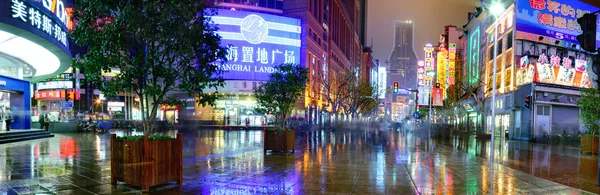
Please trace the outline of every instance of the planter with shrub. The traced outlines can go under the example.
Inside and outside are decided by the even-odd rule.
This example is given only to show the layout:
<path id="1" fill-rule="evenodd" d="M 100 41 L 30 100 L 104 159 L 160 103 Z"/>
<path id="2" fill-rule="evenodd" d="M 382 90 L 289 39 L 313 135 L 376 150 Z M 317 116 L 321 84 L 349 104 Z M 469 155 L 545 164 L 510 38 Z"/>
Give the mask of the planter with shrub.
<path id="1" fill-rule="evenodd" d="M 182 135 L 178 133 L 175 139 L 168 136 L 155 135 L 147 136 L 135 136 L 117 137 L 114 133 L 111 136 L 111 182 L 114 186 L 119 180 L 133 186 L 141 187 L 143 192 L 149 192 L 149 187 L 170 182 L 177 182 L 180 186 L 182 183 Z"/>

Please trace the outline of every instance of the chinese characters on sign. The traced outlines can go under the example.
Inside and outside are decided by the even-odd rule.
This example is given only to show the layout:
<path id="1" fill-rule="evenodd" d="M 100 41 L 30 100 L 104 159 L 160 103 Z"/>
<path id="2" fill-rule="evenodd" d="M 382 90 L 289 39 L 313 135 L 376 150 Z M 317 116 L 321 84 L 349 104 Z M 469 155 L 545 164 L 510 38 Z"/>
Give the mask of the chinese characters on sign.
<path id="1" fill-rule="evenodd" d="M 477 27 L 473 33 L 472 32 L 468 41 L 469 47 L 469 51 L 471 51 L 466 54 L 470 57 L 468 57 L 468 61 L 467 72 L 468 70 L 469 74 L 467 77 L 469 83 L 472 84 L 477 82 L 479 78 L 479 70 L 480 60 L 479 58 L 480 46 L 479 42 L 481 38 L 479 37 L 481 36 L 479 27 Z"/>
<path id="2" fill-rule="evenodd" d="M 425 48 L 424 46 L 425 56 L 425 62 L 424 60 L 425 68 L 425 75 L 424 85 L 418 85 L 420 86 L 431 87 L 433 84 L 433 75 L 435 74 L 435 70 L 433 58 L 433 51 L 434 49 L 431 44 L 426 44 Z"/>
<path id="3" fill-rule="evenodd" d="M 425 86 L 425 75 L 426 77 L 425 68 L 425 62 L 423 61 L 418 61 L 418 68 L 417 72 L 418 86 Z"/>
<path id="4" fill-rule="evenodd" d="M 556 84 L 561 85 L 577 87 L 592 87 L 591 83 L 589 79 L 587 68 L 587 62 L 584 60 L 575 59 L 575 67 L 572 66 L 573 60 L 566 57 L 561 60 L 558 56 L 551 56 L 550 63 L 544 63 L 537 60 L 537 62 L 529 60 L 527 56 L 525 56 L 520 59 L 520 68 L 517 72 L 517 85 L 521 85 L 530 83 L 534 81 L 544 83 Z"/>
<path id="5" fill-rule="evenodd" d="M 11 10 L 13 18 L 29 24 L 33 27 L 38 29 L 44 32 L 52 37 L 62 44 L 62 45 L 67 46 L 67 33 L 63 29 L 59 23 L 54 21 L 48 16 L 42 12 L 41 12 L 35 7 L 25 3 L 21 0 L 12 0 Z"/>
<path id="6" fill-rule="evenodd" d="M 300 65 L 301 26 L 300 21 L 296 19 L 279 16 L 247 12 L 243 11 L 219 10 L 219 15 L 212 18 L 220 27 L 219 33 L 222 37 L 221 44 L 227 46 L 227 62 L 220 65 L 221 69 L 225 72 L 222 77 L 227 80 L 246 80 L 265 81 L 269 80 L 269 75 L 275 71 L 275 66 L 283 64 L 291 64 Z"/>
<path id="7" fill-rule="evenodd" d="M 581 34 L 581 27 L 577 22 L 577 18 L 581 17 L 583 14 L 593 12 L 598 10 L 598 8 L 579 1 L 567 0 L 517 0 L 517 30 L 523 32 L 532 33 L 541 36 L 546 36 L 555 39 L 565 41 L 572 43 L 579 44 L 576 38 L 577 35 Z"/>
<path id="8" fill-rule="evenodd" d="M 229 46 L 228 51 L 227 58 L 228 62 L 238 62 L 238 61 L 250 63 L 258 62 L 261 64 L 269 64 L 273 65 L 276 62 L 280 62 L 282 58 L 284 64 L 292 63 L 295 63 L 296 59 L 294 52 L 289 50 L 281 51 L 277 49 L 271 50 L 268 52 L 266 48 L 257 47 L 256 52 L 257 53 L 253 52 L 255 47 L 242 46 L 242 50 L 243 57 L 240 61 L 238 57 L 239 47 Z M 252 60 L 254 56 L 256 56 L 256 60 Z M 270 54 L 271 58 L 269 59 L 269 52 Z"/>
<path id="9" fill-rule="evenodd" d="M 449 43 L 449 54 L 448 58 L 449 62 L 448 71 L 448 77 L 447 79 L 448 85 L 453 85 L 455 82 L 455 72 L 456 54 L 456 44 L 454 43 Z"/>
<path id="10" fill-rule="evenodd" d="M 437 83 L 441 84 L 440 85 L 440 88 L 445 89 L 446 87 L 446 76 L 447 56 L 447 52 L 443 47 L 441 50 L 437 52 Z"/>
<path id="11" fill-rule="evenodd" d="M 52 99 L 65 98 L 65 91 L 63 90 L 50 90 L 48 91 L 43 91 L 35 92 L 35 96 L 33 97 L 37 100 L 42 99 Z"/>

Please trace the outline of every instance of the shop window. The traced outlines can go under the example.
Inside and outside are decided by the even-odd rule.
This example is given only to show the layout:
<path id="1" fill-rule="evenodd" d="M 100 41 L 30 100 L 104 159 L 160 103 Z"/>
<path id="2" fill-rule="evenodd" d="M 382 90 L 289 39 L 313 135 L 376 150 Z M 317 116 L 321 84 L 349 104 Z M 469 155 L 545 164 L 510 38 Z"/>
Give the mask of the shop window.
<path id="1" fill-rule="evenodd" d="M 247 88 L 247 82 L 243 82 L 243 84 L 242 82 L 243 88 Z"/>

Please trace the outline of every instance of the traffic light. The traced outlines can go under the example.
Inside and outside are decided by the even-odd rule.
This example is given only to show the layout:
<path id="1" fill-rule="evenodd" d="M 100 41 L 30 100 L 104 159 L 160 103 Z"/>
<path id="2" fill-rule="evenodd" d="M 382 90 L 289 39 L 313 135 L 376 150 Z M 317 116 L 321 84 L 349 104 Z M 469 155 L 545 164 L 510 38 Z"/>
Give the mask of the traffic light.
<path id="1" fill-rule="evenodd" d="M 68 102 L 70 97 L 69 96 L 69 92 L 66 88 L 64 91 L 65 97 L 65 101 Z"/>
<path id="2" fill-rule="evenodd" d="M 440 83 L 436 83 L 435 86 L 435 88 L 440 88 Z"/>
<path id="3" fill-rule="evenodd" d="M 596 14 L 590 13 L 586 13 L 581 17 L 577 19 L 582 31 L 582 34 L 578 35 L 577 38 L 580 44 L 582 49 L 587 50 L 585 51 L 595 52 L 597 51 L 596 42 L 596 35 L 597 21 L 596 23 L 597 18 Z"/>
<path id="4" fill-rule="evenodd" d="M 74 100 L 74 92 L 71 92 L 67 89 L 65 89 L 65 102 L 67 102 L 71 100 Z"/>
<path id="5" fill-rule="evenodd" d="M 524 106 L 529 109 L 531 109 L 531 100 L 532 96 L 526 96 L 525 99 Z"/>
<path id="6" fill-rule="evenodd" d="M 394 92 L 395 94 L 398 93 L 398 82 L 394 82 L 393 90 L 393 94 Z"/>

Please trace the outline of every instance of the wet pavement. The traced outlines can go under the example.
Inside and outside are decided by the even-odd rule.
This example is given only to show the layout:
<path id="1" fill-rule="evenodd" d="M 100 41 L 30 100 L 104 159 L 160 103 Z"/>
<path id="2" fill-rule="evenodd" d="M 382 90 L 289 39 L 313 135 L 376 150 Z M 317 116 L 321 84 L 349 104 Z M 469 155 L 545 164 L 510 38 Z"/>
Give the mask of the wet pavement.
<path id="1" fill-rule="evenodd" d="M 489 155 L 489 142 L 476 140 L 472 137 L 457 137 L 451 136 L 430 141 L 419 133 L 369 130 L 335 132 L 323 131 L 297 132 L 295 153 L 289 155 L 273 153 L 264 154 L 262 148 L 262 131 L 182 130 L 165 132 L 169 134 L 182 133 L 184 137 L 183 186 L 178 186 L 173 183 L 151 188 L 151 194 L 491 194 L 588 194 L 600 192 L 595 184 L 598 168 L 597 156 L 580 155 L 577 148 L 543 145 L 512 141 L 496 141 L 494 172 L 490 170 Z M 75 134 L 56 134 L 55 138 L 0 145 L 0 194 L 141 194 L 141 189 L 122 184 L 110 185 L 110 134 L 79 133 Z M 124 132 L 115 131 L 118 135 Z"/>

